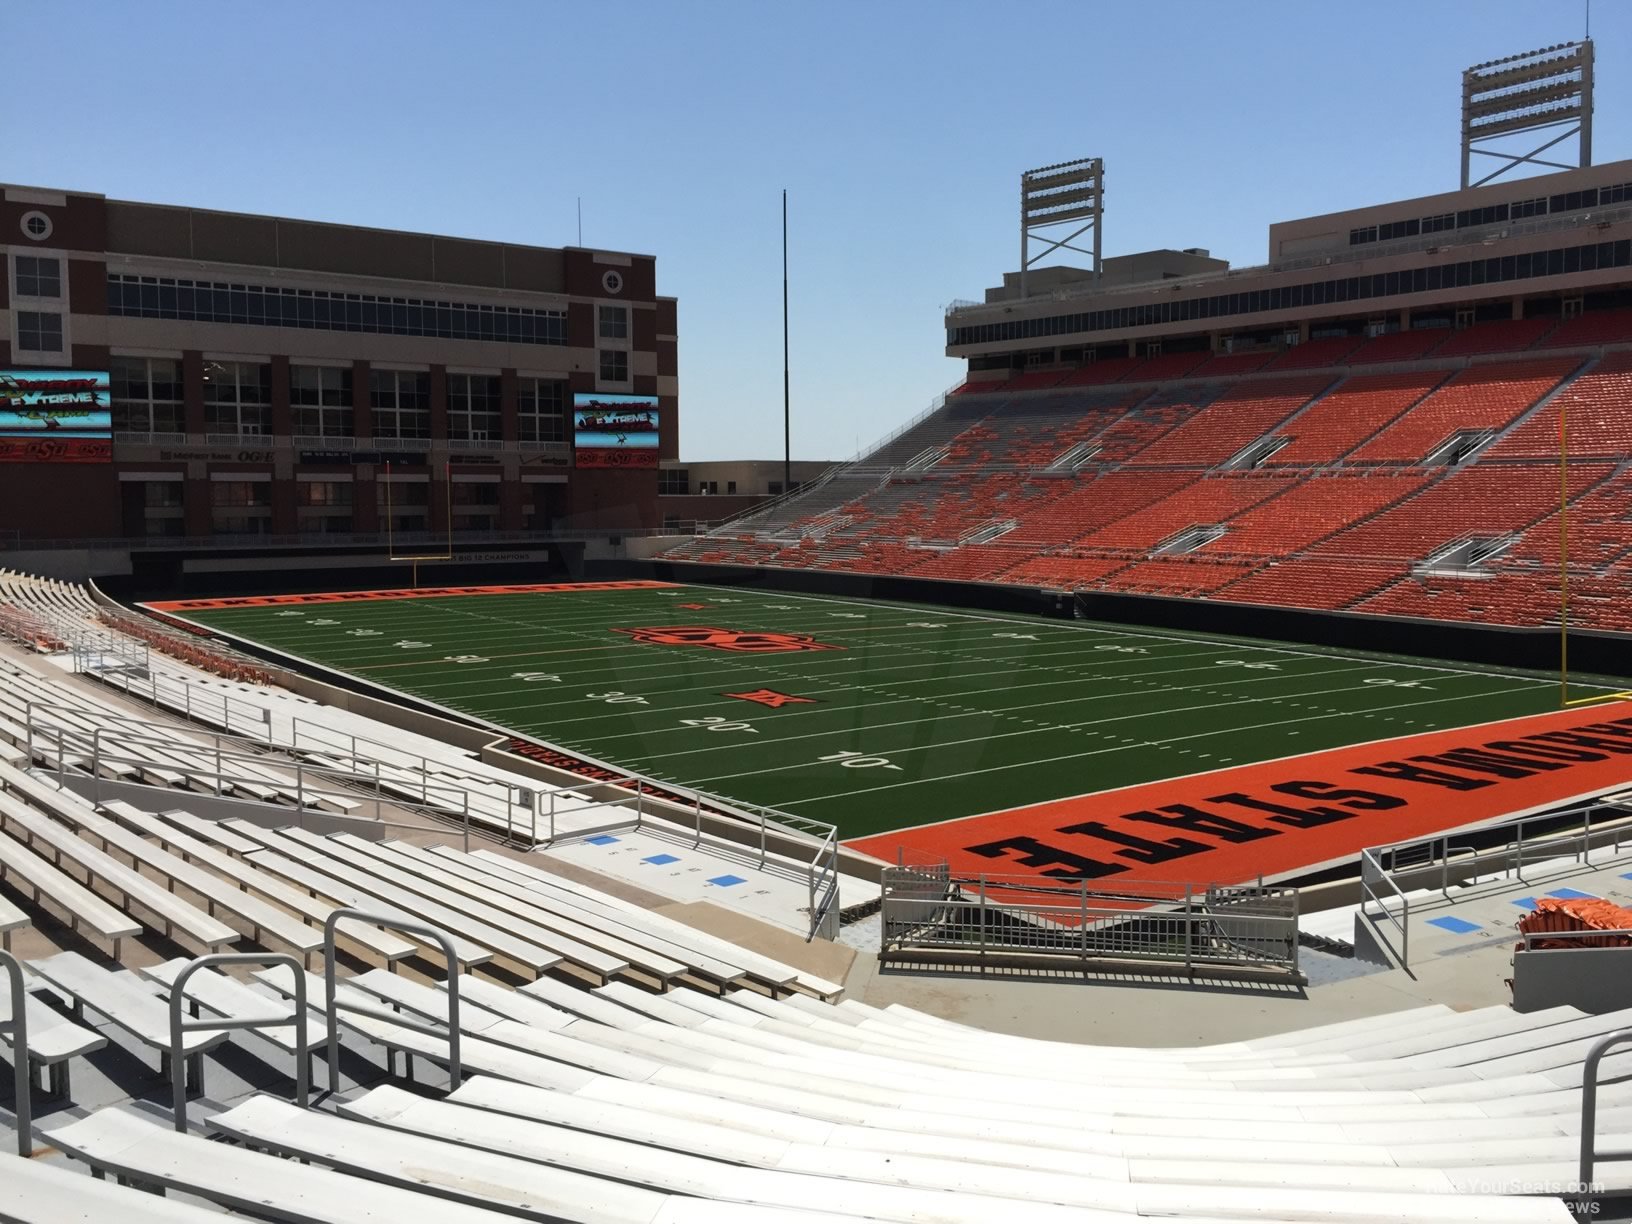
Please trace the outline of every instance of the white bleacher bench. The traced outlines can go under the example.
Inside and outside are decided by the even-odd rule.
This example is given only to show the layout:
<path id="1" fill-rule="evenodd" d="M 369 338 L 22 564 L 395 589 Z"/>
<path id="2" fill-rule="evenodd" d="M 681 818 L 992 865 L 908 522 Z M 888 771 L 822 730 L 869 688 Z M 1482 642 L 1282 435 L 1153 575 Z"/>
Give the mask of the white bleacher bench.
<path id="1" fill-rule="evenodd" d="M 354 884 L 350 877 L 344 878 L 311 868 L 278 851 L 263 848 L 248 856 L 245 861 L 260 869 L 307 890 L 312 896 L 325 898 L 335 906 L 361 909 L 388 919 L 421 922 L 421 917 Z M 494 958 L 493 950 L 451 931 L 456 961 L 462 966 L 471 967 L 491 962 Z M 415 940 L 414 946 L 441 951 L 431 943 Z M 344 865 L 324 862 L 325 867 L 334 866 L 344 870 Z"/>
<path id="2" fill-rule="evenodd" d="M 70 1060 L 105 1047 L 109 1040 L 103 1035 L 67 1019 L 32 995 L 24 993 L 24 1011 L 27 1023 L 28 1053 L 31 1067 L 45 1070 L 48 1076 L 47 1089 L 52 1097 L 67 1099 L 71 1092 Z M 0 1025 L 12 1019 L 10 991 L 0 992 Z M 9 1032 L 0 1038 L 0 1044 L 10 1048 L 12 1040 Z"/>
<path id="3" fill-rule="evenodd" d="M 748 974 L 739 967 L 623 925 L 582 912 L 570 914 L 561 906 L 550 906 L 539 894 L 484 870 L 469 856 L 457 854 L 440 855 L 402 842 L 391 842 L 382 844 L 380 851 L 393 853 L 403 861 L 405 868 L 471 896 L 494 898 L 498 904 L 513 908 L 544 928 L 627 960 L 634 968 L 657 980 L 665 988 L 684 973 L 699 975 L 721 985 L 739 984 Z"/>
<path id="4" fill-rule="evenodd" d="M 169 823 L 186 813 L 167 812 L 163 819 L 140 811 L 118 800 L 105 804 L 103 808 L 139 832 L 150 835 L 184 859 L 209 868 L 213 873 L 310 921 L 319 931 L 336 906 L 322 901 L 247 862 L 234 858 Z M 351 919 L 343 919 L 337 926 L 338 933 L 389 964 L 416 951 L 413 944 L 380 928 Z M 224 836 L 255 850 L 256 844 L 219 829 Z M 208 826 L 214 823 L 190 816 L 188 827 L 193 827 L 192 820 Z"/>
<path id="5" fill-rule="evenodd" d="M 436 895 L 467 913 L 471 902 L 479 903 L 484 910 L 516 920 L 515 931 L 540 942 L 581 967 L 600 975 L 603 981 L 636 966 L 665 986 L 688 971 L 684 962 L 650 952 L 590 928 L 558 920 L 530 903 L 453 876 L 439 860 L 413 850 L 380 845 L 342 834 L 331 840 L 374 860 L 391 872 L 388 878 L 407 884 L 414 879 L 438 889 Z"/>
<path id="6" fill-rule="evenodd" d="M 88 1009 L 100 1014 L 111 1024 L 159 1054 L 162 1070 L 167 1072 L 172 1048 L 168 1007 L 125 974 L 104 970 L 76 952 L 63 952 L 52 957 L 29 962 L 31 971 L 71 1005 L 77 1019 Z M 202 1054 L 227 1040 L 227 1033 L 190 1032 L 182 1034 L 181 1051 L 186 1060 L 189 1088 L 199 1087 L 202 1077 Z"/>
<path id="7" fill-rule="evenodd" d="M 12 932 L 32 924 L 29 916 L 3 896 L 0 896 L 0 947 L 9 950 Z"/>
<path id="8" fill-rule="evenodd" d="M 220 823 L 182 810 L 167 810 L 160 813 L 167 822 L 196 837 L 211 841 L 223 849 L 233 854 L 242 855 L 258 849 L 259 844 L 234 834 Z M 111 809 L 113 804 L 105 805 Z"/>
<path id="9" fill-rule="evenodd" d="M 565 1064 L 621 1078 L 644 1080 L 662 1071 L 661 1065 L 651 1058 L 587 1039 L 596 1036 L 592 1026 L 579 1036 L 565 1029 L 552 1032 L 537 1028 L 524 1035 L 516 1031 L 527 1026 L 507 1020 L 493 1021 L 490 1013 L 474 1020 L 480 1031 L 473 1031 L 461 1014 L 461 1060 L 467 1070 L 528 1083 L 550 1083 L 556 1068 Z M 347 983 L 337 989 L 338 1022 L 374 1043 L 446 1066 L 449 1046 L 443 1038 L 347 1010 L 353 1006 L 379 1008 L 380 996 Z M 257 971 L 255 977 L 289 997 L 294 993 L 291 971 L 284 965 Z M 308 1001 L 316 1010 L 326 1007 L 323 978 L 307 974 Z M 485 1029 L 499 1034 L 504 1040 L 493 1039 Z"/>
<path id="10" fill-rule="evenodd" d="M 117 908 L 10 836 L 0 824 L 0 877 L 8 878 L 14 887 L 26 885 L 36 905 L 46 900 L 64 912 L 72 930 L 78 932 L 82 925 L 111 943 L 114 955 L 118 957 L 122 939 L 140 933 L 143 927 L 128 914 Z"/>
<path id="11" fill-rule="evenodd" d="M 269 839 L 267 844 L 283 846 L 288 853 L 306 855 L 314 851 L 325 856 L 321 866 L 424 921 L 483 946 L 514 965 L 538 975 L 562 963 L 564 955 L 531 936 L 525 925 L 492 907 L 464 899 L 405 873 L 382 865 L 336 838 L 327 838 L 294 828 L 270 834 L 263 830 L 250 831 L 235 823 L 235 831 Z"/>
<path id="12" fill-rule="evenodd" d="M 661 916 L 623 899 L 576 884 L 532 866 L 485 849 L 477 849 L 468 857 L 481 860 L 486 869 L 549 897 L 549 905 L 571 906 L 657 934 L 677 944 L 734 965 L 740 965 L 752 978 L 780 992 L 797 989 L 823 1000 L 836 1000 L 843 994 L 843 986 L 737 945 L 676 920 Z M 451 857 L 458 852 L 437 848 L 433 851 Z"/>
<path id="13" fill-rule="evenodd" d="M 95 882 L 118 894 L 126 910 L 136 901 L 156 917 L 166 937 L 180 930 L 211 951 L 240 940 L 240 934 L 104 852 L 98 850 L 47 815 L 18 803 L 14 793 L 0 793 L 0 821 L 38 850 L 41 845 L 49 848 L 58 867 L 65 859 L 73 861 L 85 872 L 87 888 Z"/>
<path id="14" fill-rule="evenodd" d="M 59 1159 L 4 1157 L 0 1159 L 0 1185 L 4 1198 L 4 1218 L 17 1224 L 62 1224 L 66 1221 L 105 1222 L 109 1224 L 222 1224 L 223 1215 L 207 1208 L 128 1188 L 70 1169 Z"/>
<path id="15" fill-rule="evenodd" d="M 429 1199 L 413 1192 L 177 1132 L 124 1108 L 108 1108 L 83 1119 L 42 1129 L 47 1140 L 62 1151 L 120 1179 L 187 1193 L 262 1219 L 269 1215 L 285 1224 L 381 1224 L 385 1221 L 408 1223 L 433 1217 L 437 1224 L 500 1224 L 510 1217 L 439 1200 L 428 1213 Z"/>
<path id="16" fill-rule="evenodd" d="M 423 1193 L 470 1206 L 492 1206 L 533 1220 L 646 1221 L 680 1224 L 835 1224 L 854 1217 L 795 1208 L 784 1211 L 771 1206 L 746 1206 L 629 1185 L 626 1174 L 602 1178 L 517 1157 L 299 1109 L 262 1094 L 208 1120 L 211 1128 L 245 1141 L 395 1186 L 419 1188 Z M 443 1220 L 442 1206 L 427 1206 L 421 1218 Z M 663 1154 L 651 1151 L 646 1159 L 660 1161 Z"/>
<path id="17" fill-rule="evenodd" d="M 290 916 L 287 912 L 241 890 L 216 875 L 188 863 L 106 817 L 87 811 L 71 814 L 80 829 L 105 849 L 116 848 L 131 859 L 136 870 L 143 864 L 158 875 L 186 887 L 205 900 L 208 912 L 213 917 L 218 907 L 250 924 L 255 941 L 282 945 L 303 956 L 324 946 L 322 931 Z"/>

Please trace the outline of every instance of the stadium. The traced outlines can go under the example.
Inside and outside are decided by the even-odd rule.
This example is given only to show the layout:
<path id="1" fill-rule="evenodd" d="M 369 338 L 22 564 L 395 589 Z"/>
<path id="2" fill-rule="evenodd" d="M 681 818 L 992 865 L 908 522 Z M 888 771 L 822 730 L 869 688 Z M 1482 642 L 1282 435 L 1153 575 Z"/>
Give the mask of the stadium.
<path id="1" fill-rule="evenodd" d="M 1060 161 L 1020 175 L 1020 266 L 943 316 L 955 385 L 848 463 L 681 461 L 680 308 L 651 254 L 372 228 L 0 184 L 0 1030 L 13 1075 L 0 1097 L 0 1221 L 704 1221 L 1557 1221 L 1632 1217 L 1632 160 L 1592 160 L 1595 45 L 1587 38 L 1481 63 L 1463 72 L 1460 188 L 1271 224 L 1261 266 L 1185 246 L 1105 256 L 1106 162 Z"/>

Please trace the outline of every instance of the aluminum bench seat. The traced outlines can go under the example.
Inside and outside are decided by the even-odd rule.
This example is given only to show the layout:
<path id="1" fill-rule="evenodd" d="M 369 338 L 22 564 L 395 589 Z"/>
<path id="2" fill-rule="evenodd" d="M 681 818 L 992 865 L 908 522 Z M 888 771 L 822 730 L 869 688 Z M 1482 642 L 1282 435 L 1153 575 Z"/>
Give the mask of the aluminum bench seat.
<path id="1" fill-rule="evenodd" d="M 0 826 L 0 875 L 9 879 L 13 886 L 31 892 L 35 901 L 48 900 L 67 915 L 71 929 L 78 931 L 82 924 L 112 943 L 117 954 L 120 939 L 141 933 L 142 926 L 127 913 L 117 908 L 11 836 Z"/>
<path id="2" fill-rule="evenodd" d="M 644 1080 L 661 1070 L 660 1064 L 650 1058 L 585 1042 L 567 1031 L 530 1030 L 531 1049 L 521 1049 L 510 1041 L 492 1040 L 481 1033 L 468 1031 L 461 1017 L 461 1059 L 470 1069 L 524 1082 L 535 1082 L 539 1073 L 559 1063 L 624 1078 Z M 347 1004 L 379 1008 L 379 997 L 344 983 L 336 994 L 340 1022 L 373 1042 L 445 1065 L 449 1055 L 447 1040 L 347 1010 Z M 277 966 L 256 972 L 255 976 L 282 994 L 291 995 L 294 987 L 287 967 Z M 308 1004 L 319 1011 L 326 1007 L 323 978 L 307 974 Z M 526 1027 L 505 1019 L 498 1026 Z"/>
<path id="3" fill-rule="evenodd" d="M 309 867 L 279 850 L 261 849 L 246 857 L 245 861 L 317 896 L 327 898 L 338 906 L 363 909 L 383 917 L 420 921 L 420 916 L 409 909 L 391 902 L 356 881 L 355 873 L 345 873 L 344 865 L 325 861 L 324 868 L 338 868 L 335 875 Z M 452 935 L 455 955 L 461 965 L 471 966 L 489 963 L 494 957 L 493 950 L 454 931 Z M 294 853 L 303 853 L 299 846 L 286 846 Z M 285 846 L 283 842 L 269 841 L 270 845 Z M 416 940 L 416 946 L 433 947 L 430 943 L 421 944 Z"/>
<path id="4" fill-rule="evenodd" d="M 169 821 L 180 813 L 166 813 L 163 820 L 117 801 L 103 805 L 132 828 L 150 834 L 187 861 L 203 865 L 221 877 L 309 920 L 318 930 L 337 906 L 320 900 L 245 861 L 233 857 L 172 826 Z M 353 919 L 343 919 L 338 925 L 338 931 L 357 944 L 390 963 L 414 952 L 416 945 L 379 928 Z M 254 850 L 256 844 L 245 842 Z"/>
<path id="5" fill-rule="evenodd" d="M 181 859 L 106 816 L 86 811 L 70 814 L 80 829 L 107 849 L 113 847 L 155 873 L 184 886 L 205 900 L 212 913 L 216 907 L 236 916 L 252 927 L 252 937 L 258 941 L 280 944 L 302 955 L 323 947 L 323 931 L 290 915 L 287 911 L 238 888 L 223 878 Z"/>
<path id="6" fill-rule="evenodd" d="M 103 970 L 76 952 L 63 952 L 51 957 L 29 962 L 30 970 L 54 992 L 71 1003 L 77 1019 L 88 1009 L 101 1015 L 113 1026 L 160 1055 L 161 1067 L 168 1064 L 171 1049 L 169 1007 L 143 988 L 129 975 Z M 228 1039 L 226 1033 L 184 1032 L 179 1050 L 199 1072 L 199 1056 Z"/>
<path id="7" fill-rule="evenodd" d="M 260 993 L 231 976 L 206 968 L 190 974 L 183 988 L 184 999 L 228 1021 L 255 1021 L 259 1026 L 254 1031 L 288 1054 L 295 1055 L 298 1049 L 294 1027 L 294 1008 L 280 1000 Z M 173 994 L 176 979 L 189 962 L 181 957 L 137 970 L 140 976 L 162 987 L 167 995 Z M 317 1050 L 325 1036 L 321 1026 L 313 1024 L 311 1015 L 305 1018 L 309 1049 Z"/>
<path id="8" fill-rule="evenodd" d="M 345 1142 L 345 1127 L 358 1136 L 358 1156 L 367 1150 L 359 1138 L 372 1132 L 381 1146 L 400 1145 L 399 1159 L 434 1168 L 447 1161 L 468 1161 L 471 1172 L 490 1179 L 513 1178 L 525 1185 L 531 1169 L 568 1171 L 597 1178 L 614 1177 L 651 1192 L 685 1194 L 712 1205 L 734 1203 L 774 1220 L 783 1212 L 812 1210 L 842 1219 L 863 1215 L 876 1220 L 970 1222 L 1021 1218 L 1041 1224 L 1126 1224 L 1117 1213 L 984 1196 L 955 1196 L 915 1186 L 849 1182 L 844 1178 L 746 1168 L 729 1163 L 437 1102 L 435 1110 L 417 1110 L 418 1097 L 387 1087 L 342 1105 L 342 1118 L 323 1128 L 323 1147 L 331 1154 Z M 240 1137 L 265 1140 L 266 1127 L 246 1128 L 234 1112 L 214 1120 Z M 289 1107 L 258 1097 L 269 1104 L 257 1112 L 289 1114 Z"/>
<path id="9" fill-rule="evenodd" d="M 348 838 L 339 839 L 385 863 L 472 899 L 489 901 L 544 932 L 551 945 L 579 964 L 579 954 L 609 958 L 598 963 L 609 966 L 622 962 L 625 968 L 634 967 L 665 986 L 693 970 L 688 962 L 623 939 L 612 932 L 556 915 L 534 903 L 523 889 L 511 889 L 500 881 L 486 882 L 469 878 L 450 867 L 450 860 L 399 843 L 379 844 Z M 732 980 L 742 977 L 739 969 Z"/>
<path id="10" fill-rule="evenodd" d="M 14 831 L 20 830 L 36 848 L 48 846 L 59 866 L 64 859 L 73 861 L 86 873 L 88 885 L 92 880 L 119 894 L 127 909 L 133 900 L 155 915 L 167 936 L 178 929 L 211 951 L 241 939 L 240 933 L 171 893 L 163 887 L 86 842 L 69 829 L 49 817 L 18 802 L 14 793 L 0 793 L 0 819 Z"/>
<path id="11" fill-rule="evenodd" d="M 65 1224 L 69 1221 L 116 1224 L 222 1224 L 224 1217 L 217 1211 L 126 1187 L 68 1169 L 62 1159 L 24 1159 L 14 1156 L 0 1156 L 0 1186 L 4 1187 L 4 1218 L 17 1224 Z"/>
<path id="12" fill-rule="evenodd" d="M 211 1128 L 239 1139 L 385 1184 L 419 1190 L 423 1214 L 403 1219 L 444 1219 L 438 1199 L 474 1207 L 489 1205 L 523 1218 L 614 1224 L 635 1220 L 645 1224 L 778 1224 L 833 1224 L 853 1217 L 795 1209 L 780 1211 L 670 1193 L 632 1184 L 631 1169 L 604 1178 L 425 1136 L 304 1110 L 263 1094 L 209 1119 Z"/>
<path id="13" fill-rule="evenodd" d="M 268 1218 L 288 1224 L 398 1224 L 434 1217 L 438 1224 L 502 1224 L 513 1217 L 461 1204 L 431 1199 L 417 1193 L 189 1135 L 151 1121 L 126 1108 L 108 1108 L 76 1121 L 43 1128 L 44 1137 L 64 1152 L 117 1177 L 185 1192 L 257 1218 Z"/>
<path id="14" fill-rule="evenodd" d="M 1266 1183 L 1239 1186 L 1169 1183 L 1140 1184 L 1118 1178 L 977 1165 L 929 1156 L 887 1156 L 791 1145 L 775 1170 L 736 1165 L 751 1149 L 730 1135 L 710 1157 L 539 1122 L 519 1126 L 463 1106 L 383 1087 L 341 1107 L 344 1114 L 556 1165 L 635 1178 L 655 1187 L 767 1205 L 785 1201 L 885 1219 L 919 1219 L 927 1209 L 936 1219 L 1106 1221 L 1160 1214 L 1196 1220 L 1237 1217 L 1394 1221 L 1409 1218 L 1559 1220 L 1559 1204 L 1453 1196 L 1443 1175 L 1421 1170 L 1350 1170 L 1326 1175 L 1329 1180 L 1394 1180 L 1399 1191 L 1303 1189 Z M 1121 1169 L 1124 1161 L 1084 1162 L 1082 1168 Z M 1322 1170 L 1299 1168 L 1289 1174 L 1319 1179 Z M 700 1127 L 695 1133 L 701 1146 L 709 1143 Z"/>
<path id="15" fill-rule="evenodd" d="M 502 876 L 520 881 L 523 885 L 569 908 L 611 917 L 742 968 L 756 980 L 779 989 L 801 988 L 822 998 L 835 998 L 842 993 L 842 986 L 734 944 L 611 895 L 590 889 L 485 849 L 477 849 L 469 856 L 480 860 Z"/>
<path id="16" fill-rule="evenodd" d="M 627 962 L 579 947 L 569 955 L 561 946 L 571 941 L 547 940 L 547 933 L 495 906 L 469 898 L 382 861 L 358 848 L 356 838 L 344 835 L 327 838 L 298 829 L 283 830 L 282 834 L 289 842 L 326 856 L 328 862 L 358 873 L 359 882 L 394 903 L 451 932 L 463 934 L 538 975 L 568 959 L 605 976 L 628 969 Z"/>
<path id="17" fill-rule="evenodd" d="M 529 906 L 538 921 L 584 942 L 602 941 L 598 946 L 624 956 L 645 972 L 668 980 L 687 970 L 723 985 L 737 984 L 750 975 L 739 962 L 719 958 L 693 944 L 689 945 L 653 932 L 651 928 L 583 906 L 577 906 L 545 895 L 493 870 L 472 855 L 465 855 L 445 847 L 414 847 L 402 842 L 387 842 L 384 847 L 408 855 L 423 864 L 427 870 L 437 870 L 462 882 L 466 888 L 479 888 Z"/>

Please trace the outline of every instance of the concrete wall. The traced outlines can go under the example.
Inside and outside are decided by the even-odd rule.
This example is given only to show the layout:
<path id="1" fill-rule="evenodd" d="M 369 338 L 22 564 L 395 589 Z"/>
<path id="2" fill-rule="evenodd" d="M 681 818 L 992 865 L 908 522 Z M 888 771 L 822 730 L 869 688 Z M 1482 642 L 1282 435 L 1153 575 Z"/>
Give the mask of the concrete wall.
<path id="1" fill-rule="evenodd" d="M 1573 1006 L 1591 1014 L 1602 1014 L 1632 1007 L 1632 948 L 1583 948 L 1569 949 L 1516 951 L 1514 955 L 1513 1006 L 1517 1012 L 1530 1012 L 1561 1005 Z"/>

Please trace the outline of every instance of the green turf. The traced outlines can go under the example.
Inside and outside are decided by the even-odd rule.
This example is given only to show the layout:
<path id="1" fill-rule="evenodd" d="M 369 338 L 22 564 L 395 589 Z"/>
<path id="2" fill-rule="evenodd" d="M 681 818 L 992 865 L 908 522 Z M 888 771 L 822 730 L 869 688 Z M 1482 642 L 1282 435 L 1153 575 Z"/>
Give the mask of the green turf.
<path id="1" fill-rule="evenodd" d="M 648 776 L 834 823 L 850 837 L 1315 750 L 1556 709 L 1556 678 L 1087 623 L 727 589 L 684 588 L 480 595 L 187 612 L 194 621 Z M 677 625 L 807 634 L 844 650 L 758 655 L 633 642 L 615 629 Z M 763 688 L 815 700 L 773 709 L 724 695 Z"/>

